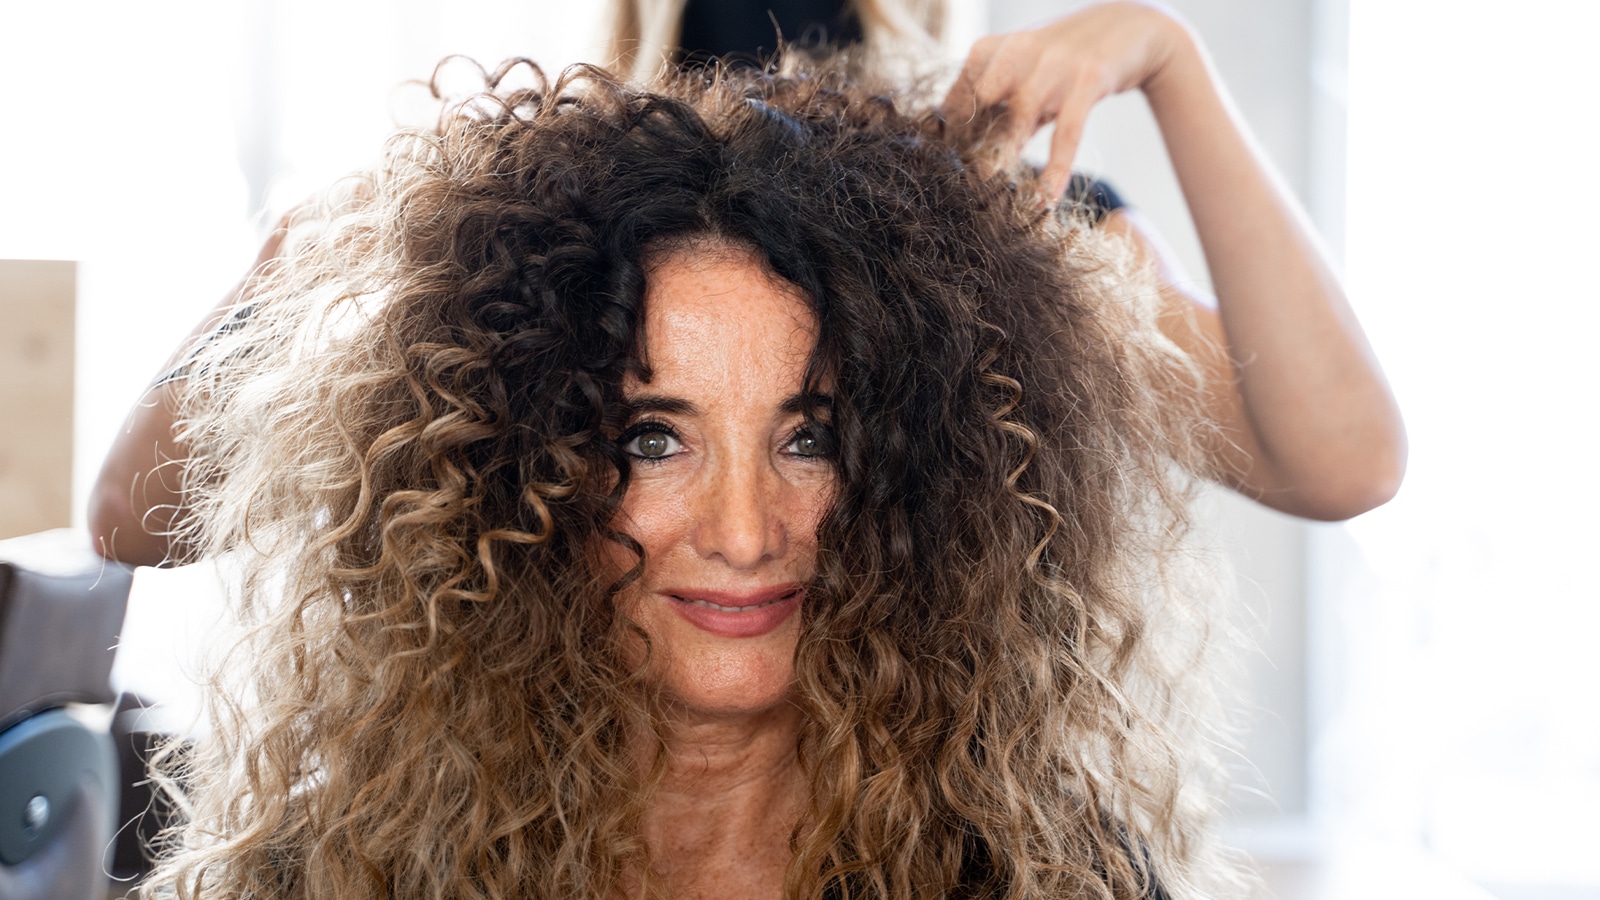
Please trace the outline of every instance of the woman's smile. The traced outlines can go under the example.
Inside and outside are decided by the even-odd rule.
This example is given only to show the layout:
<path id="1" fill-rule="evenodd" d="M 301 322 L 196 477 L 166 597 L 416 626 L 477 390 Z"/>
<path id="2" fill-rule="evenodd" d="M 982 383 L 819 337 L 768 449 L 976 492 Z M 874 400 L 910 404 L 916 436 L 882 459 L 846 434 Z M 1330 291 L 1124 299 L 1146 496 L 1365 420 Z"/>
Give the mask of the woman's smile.
<path id="1" fill-rule="evenodd" d="M 769 633 L 798 611 L 804 596 L 803 586 L 791 583 L 754 591 L 732 592 L 704 590 L 672 589 L 662 592 L 673 604 L 676 612 L 698 628 L 723 637 L 740 638 L 756 637 Z"/>

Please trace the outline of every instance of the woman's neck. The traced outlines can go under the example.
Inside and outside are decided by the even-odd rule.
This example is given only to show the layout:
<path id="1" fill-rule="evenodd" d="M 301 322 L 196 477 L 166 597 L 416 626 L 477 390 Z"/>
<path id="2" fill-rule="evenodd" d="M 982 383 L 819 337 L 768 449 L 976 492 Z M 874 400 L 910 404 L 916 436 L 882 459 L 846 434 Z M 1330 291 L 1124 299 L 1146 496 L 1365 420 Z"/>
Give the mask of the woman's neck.
<path id="1" fill-rule="evenodd" d="M 664 881 L 672 897 L 729 896 L 756 898 L 781 896 L 784 873 L 791 856 L 789 838 L 801 814 L 807 787 L 795 754 L 801 718 L 792 706 L 784 704 L 763 712 L 735 717 L 683 715 L 672 723 L 664 754 L 666 766 L 642 825 L 656 878 Z"/>

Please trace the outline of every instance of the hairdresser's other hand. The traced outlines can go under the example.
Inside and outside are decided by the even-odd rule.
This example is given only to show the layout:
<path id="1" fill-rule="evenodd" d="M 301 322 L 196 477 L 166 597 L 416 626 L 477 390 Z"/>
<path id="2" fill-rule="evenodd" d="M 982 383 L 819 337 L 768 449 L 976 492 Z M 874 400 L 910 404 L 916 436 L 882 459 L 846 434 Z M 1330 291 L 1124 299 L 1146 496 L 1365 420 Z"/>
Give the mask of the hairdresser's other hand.
<path id="1" fill-rule="evenodd" d="M 106 558 L 133 565 L 160 566 L 181 555 L 171 543 L 173 530 L 184 515 L 187 446 L 177 439 L 177 383 L 160 379 L 135 403 L 123 428 L 115 438 L 89 497 L 88 526 L 96 550 Z M 255 281 L 280 255 L 291 221 L 310 208 L 301 205 L 284 216 L 264 243 L 249 273 L 201 321 L 157 374 L 164 375 L 179 367 L 191 350 L 249 299 Z"/>
<path id="2" fill-rule="evenodd" d="M 1055 126 L 1048 162 L 1040 174 L 1041 200 L 1052 204 L 1064 193 L 1087 118 L 1096 103 L 1115 94 L 1137 89 L 1150 90 L 1159 80 L 1175 53 L 1193 39 L 1187 27 L 1163 9 L 1141 2 L 1111 2 L 1090 6 L 1037 29 L 983 37 L 975 44 L 941 109 L 954 124 L 974 121 L 978 111 L 1003 104 L 1006 115 L 994 145 L 1001 167 L 1015 163 L 1028 140 L 1042 127 L 1053 122 Z"/>

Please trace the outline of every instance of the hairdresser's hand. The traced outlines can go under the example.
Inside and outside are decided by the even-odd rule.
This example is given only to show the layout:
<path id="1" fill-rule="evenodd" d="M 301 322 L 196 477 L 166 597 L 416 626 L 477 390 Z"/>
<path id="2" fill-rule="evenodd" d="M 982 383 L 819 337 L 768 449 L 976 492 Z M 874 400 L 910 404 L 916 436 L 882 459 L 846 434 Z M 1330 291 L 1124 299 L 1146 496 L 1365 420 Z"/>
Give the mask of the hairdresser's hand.
<path id="1" fill-rule="evenodd" d="M 1000 167 L 1015 163 L 1027 141 L 1042 127 L 1052 122 L 1056 125 L 1048 161 L 1040 176 L 1042 202 L 1053 203 L 1064 193 L 1085 123 L 1095 104 L 1112 95 L 1135 89 L 1150 90 L 1159 80 L 1176 53 L 1194 41 L 1185 25 L 1159 7 L 1137 2 L 1112 2 L 1087 7 L 1041 28 L 986 37 L 976 42 L 942 108 L 951 123 L 974 122 L 980 110 L 1003 105 L 1005 113 L 998 135 L 992 138 Z"/>

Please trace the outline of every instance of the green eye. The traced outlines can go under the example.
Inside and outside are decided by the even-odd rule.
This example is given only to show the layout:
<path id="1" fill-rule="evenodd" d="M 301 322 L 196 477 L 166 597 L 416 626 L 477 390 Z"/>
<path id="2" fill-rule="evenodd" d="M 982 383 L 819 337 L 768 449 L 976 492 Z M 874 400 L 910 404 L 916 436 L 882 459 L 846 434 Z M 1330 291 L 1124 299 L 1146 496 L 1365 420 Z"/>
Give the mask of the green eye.
<path id="1" fill-rule="evenodd" d="M 670 440 L 666 435 L 659 433 L 651 433 L 638 438 L 635 442 L 638 448 L 638 455 L 649 458 L 661 457 L 667 454 L 670 448 Z"/>
<path id="2" fill-rule="evenodd" d="M 622 450 L 632 456 L 644 460 L 658 461 L 671 457 L 683 449 L 676 435 L 659 424 L 647 423 L 640 423 L 629 430 L 622 438 Z"/>
<path id="3" fill-rule="evenodd" d="M 784 451 L 796 457 L 809 458 L 826 458 L 834 455 L 834 442 L 832 429 L 824 425 L 819 424 L 811 426 L 804 426 L 793 434 Z"/>

